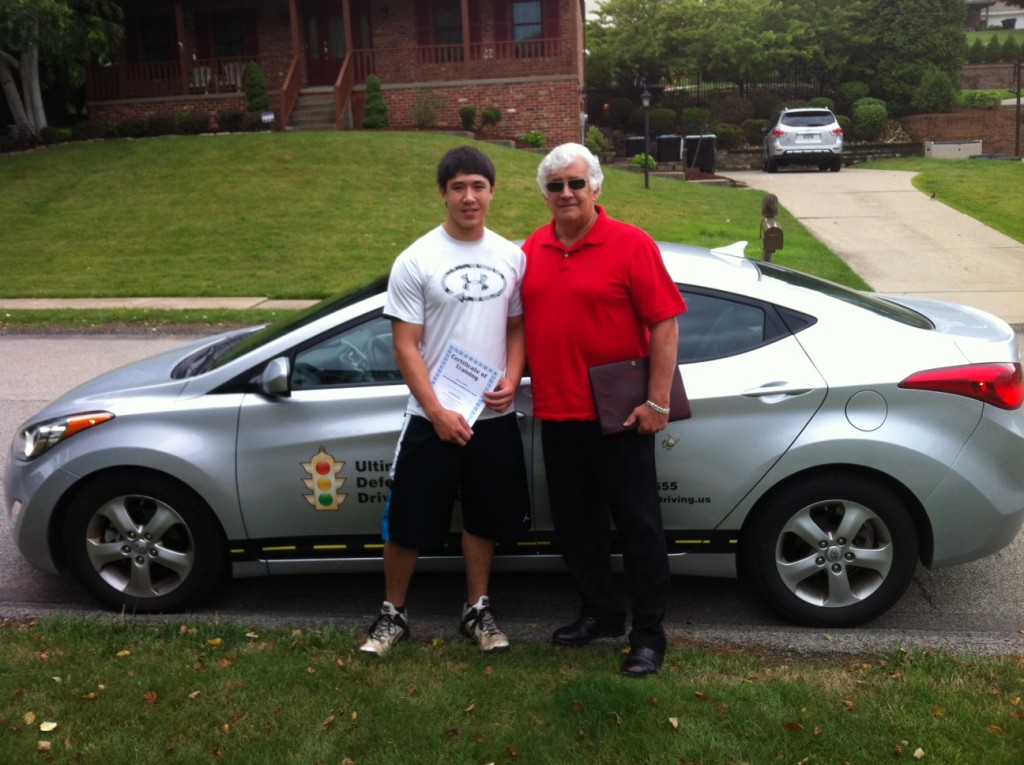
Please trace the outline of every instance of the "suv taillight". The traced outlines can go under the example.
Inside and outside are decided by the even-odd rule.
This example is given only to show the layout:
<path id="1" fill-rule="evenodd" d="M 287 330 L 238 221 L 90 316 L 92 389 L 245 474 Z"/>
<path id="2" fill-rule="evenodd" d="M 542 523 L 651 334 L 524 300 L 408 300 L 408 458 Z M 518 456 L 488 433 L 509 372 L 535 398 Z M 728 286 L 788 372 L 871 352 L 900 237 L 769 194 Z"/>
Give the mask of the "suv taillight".
<path id="1" fill-rule="evenodd" d="M 965 396 L 1004 409 L 1018 409 L 1024 401 L 1024 373 L 1019 363 L 988 363 L 942 368 L 922 371 L 909 376 L 900 383 L 899 387 L 905 389 L 927 390 Z"/>
<path id="2" fill-rule="evenodd" d="M 778 138 L 786 135 L 786 131 L 776 128 L 771 131 L 771 135 Z"/>
<path id="3" fill-rule="evenodd" d="M 834 136 L 839 136 L 843 135 L 843 131 L 841 127 L 837 127 L 831 130 L 831 134 L 836 135 Z"/>

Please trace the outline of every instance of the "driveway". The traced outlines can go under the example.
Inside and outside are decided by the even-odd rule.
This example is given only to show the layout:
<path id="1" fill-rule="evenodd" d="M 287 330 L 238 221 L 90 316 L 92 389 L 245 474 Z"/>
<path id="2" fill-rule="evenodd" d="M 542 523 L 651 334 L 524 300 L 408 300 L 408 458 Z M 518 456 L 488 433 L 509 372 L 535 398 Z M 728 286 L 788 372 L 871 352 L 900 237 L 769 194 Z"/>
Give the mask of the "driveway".
<path id="1" fill-rule="evenodd" d="M 913 172 L 848 168 L 839 173 L 821 173 L 815 170 L 789 169 L 773 174 L 757 171 L 728 172 L 724 175 L 751 188 L 775 194 L 781 204 L 815 236 L 849 264 L 876 292 L 947 300 L 983 309 L 1014 325 L 1024 323 L 1024 245 L 916 190 L 912 184 Z"/>

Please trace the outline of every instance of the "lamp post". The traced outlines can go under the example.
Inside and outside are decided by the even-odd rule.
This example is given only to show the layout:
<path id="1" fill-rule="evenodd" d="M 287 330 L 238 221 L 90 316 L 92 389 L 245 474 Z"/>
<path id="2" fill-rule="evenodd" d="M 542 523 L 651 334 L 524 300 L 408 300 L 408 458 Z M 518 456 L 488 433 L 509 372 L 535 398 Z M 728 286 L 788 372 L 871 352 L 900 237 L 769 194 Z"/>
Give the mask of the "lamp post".
<path id="1" fill-rule="evenodd" d="M 640 95 L 642 105 L 644 112 L 644 173 L 645 189 L 649 189 L 649 166 L 650 162 L 649 141 L 649 112 L 651 97 L 650 93 L 645 85 L 644 89 Z"/>

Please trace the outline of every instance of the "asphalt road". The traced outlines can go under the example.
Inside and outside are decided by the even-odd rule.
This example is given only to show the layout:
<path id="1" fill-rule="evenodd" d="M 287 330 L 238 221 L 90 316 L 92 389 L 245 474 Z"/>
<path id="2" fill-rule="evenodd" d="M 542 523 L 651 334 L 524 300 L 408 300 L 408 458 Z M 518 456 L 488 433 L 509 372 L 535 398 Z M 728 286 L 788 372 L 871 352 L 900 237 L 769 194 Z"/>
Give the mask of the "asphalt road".
<path id="1" fill-rule="evenodd" d="M 776 617 L 738 581 L 677 577 L 667 625 L 673 638 L 704 644 L 806 654 L 875 655 L 903 647 L 992 655 L 1024 655 L 1024 537 L 1008 548 L 985 560 L 936 572 L 920 569 L 910 590 L 890 612 L 864 627 L 845 630 L 822 630 L 794 627 Z M 0 463 L 6 469 L 10 443 L 19 424 L 55 396 L 107 369 L 176 346 L 189 338 L 170 335 L 44 335 L 0 333 Z M 333 575 L 241 580 L 227 583 L 200 612 L 175 619 L 220 619 L 247 625 L 366 627 L 378 609 L 384 584 L 380 575 Z M 552 629 L 574 617 L 578 601 L 564 576 L 546 574 L 495 574 L 490 592 L 503 627 L 514 641 L 546 642 Z M 48 576 L 32 569 L 13 548 L 6 522 L 0 524 L 0 619 L 28 618 L 57 613 L 103 614 L 69 576 Z M 457 639 L 457 614 L 464 598 L 461 576 L 422 572 L 415 581 L 410 603 L 414 633 L 419 638 Z"/>

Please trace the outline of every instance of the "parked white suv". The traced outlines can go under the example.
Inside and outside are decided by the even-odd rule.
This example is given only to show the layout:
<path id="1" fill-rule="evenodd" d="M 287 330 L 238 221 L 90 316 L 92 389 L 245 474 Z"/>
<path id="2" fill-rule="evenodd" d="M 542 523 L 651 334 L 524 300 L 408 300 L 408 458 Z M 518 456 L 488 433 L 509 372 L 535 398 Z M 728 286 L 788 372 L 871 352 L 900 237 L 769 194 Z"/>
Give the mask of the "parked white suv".
<path id="1" fill-rule="evenodd" d="M 773 174 L 779 167 L 791 164 L 806 164 L 817 165 L 820 170 L 840 171 L 842 164 L 843 142 L 843 131 L 832 111 L 826 108 L 814 107 L 782 109 L 775 125 L 766 133 L 763 145 L 762 170 Z"/>

